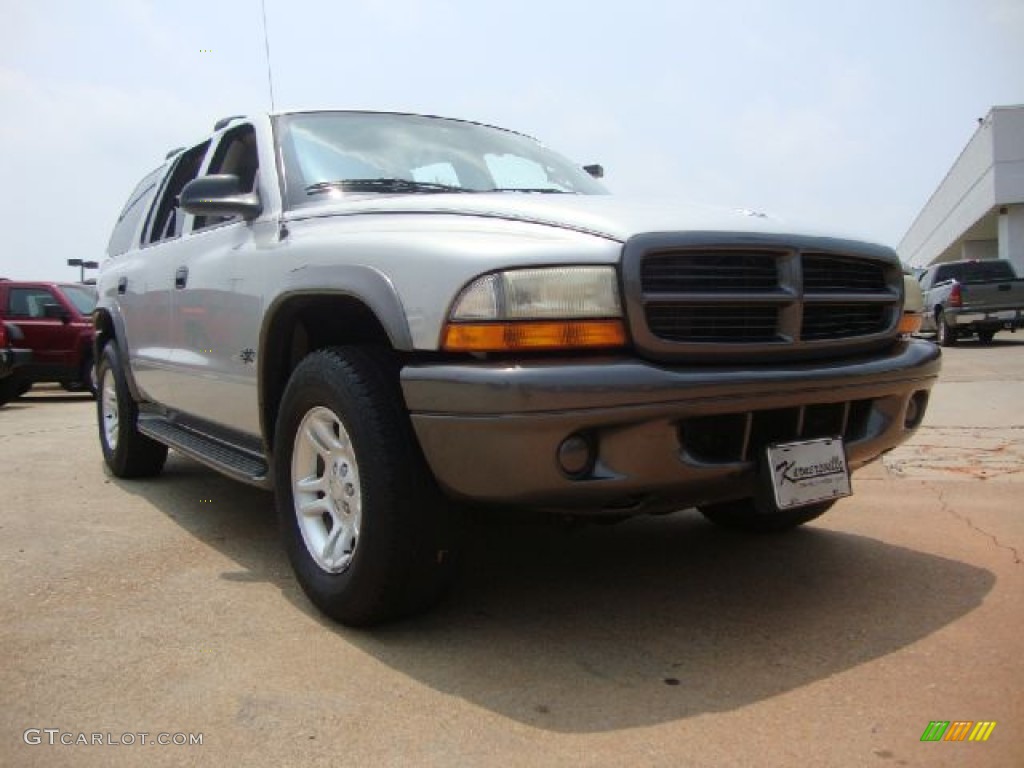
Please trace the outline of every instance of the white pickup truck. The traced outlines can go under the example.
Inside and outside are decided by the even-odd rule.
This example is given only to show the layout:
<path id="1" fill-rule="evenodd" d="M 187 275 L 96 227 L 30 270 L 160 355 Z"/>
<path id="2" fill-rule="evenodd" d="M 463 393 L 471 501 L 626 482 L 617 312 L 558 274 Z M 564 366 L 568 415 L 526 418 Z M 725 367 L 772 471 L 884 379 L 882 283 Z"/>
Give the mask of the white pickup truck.
<path id="1" fill-rule="evenodd" d="M 425 608 L 445 590 L 459 546 L 459 510 L 466 504 L 549 510 L 562 515 L 619 517 L 695 506 L 713 523 L 756 532 L 785 530 L 806 523 L 851 491 L 849 474 L 905 440 L 921 422 L 940 365 L 937 346 L 905 338 L 902 266 L 889 247 L 788 228 L 764 216 L 679 203 L 620 199 L 608 194 L 595 176 L 523 134 L 471 122 L 408 114 L 323 110 L 225 119 L 197 143 L 173 153 L 133 191 L 115 226 L 101 274 L 95 322 L 100 445 L 111 472 L 122 479 L 155 475 L 171 447 L 231 477 L 275 492 L 285 547 L 302 588 L 324 613 L 347 624 L 369 624 Z"/>

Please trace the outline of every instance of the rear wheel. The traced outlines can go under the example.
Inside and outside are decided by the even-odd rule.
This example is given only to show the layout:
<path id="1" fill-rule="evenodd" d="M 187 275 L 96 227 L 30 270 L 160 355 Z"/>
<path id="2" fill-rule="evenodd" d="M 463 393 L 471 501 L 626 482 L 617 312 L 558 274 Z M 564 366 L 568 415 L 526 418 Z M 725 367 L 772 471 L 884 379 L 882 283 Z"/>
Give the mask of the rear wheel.
<path id="1" fill-rule="evenodd" d="M 936 315 L 936 340 L 939 345 L 945 347 L 950 347 L 955 345 L 957 341 L 957 330 L 948 324 L 943 313 L 940 309 Z"/>
<path id="2" fill-rule="evenodd" d="M 981 344 L 990 344 L 993 340 L 996 331 L 990 330 L 983 330 L 978 332 L 978 339 Z"/>
<path id="3" fill-rule="evenodd" d="M 314 351 L 296 366 L 283 396 L 275 433 L 275 467 L 276 497 L 283 541 L 298 580 L 310 600 L 328 616 L 349 626 L 369 625 L 421 611 L 438 600 L 452 575 L 456 529 L 451 508 L 444 503 L 429 473 L 405 411 L 395 369 L 386 356 L 351 346 Z"/>
<path id="4" fill-rule="evenodd" d="M 700 506 L 697 509 L 712 523 L 725 528 L 753 533 L 781 533 L 795 528 L 819 517 L 831 508 L 835 502 L 830 500 L 811 505 L 784 510 L 764 510 L 752 498 Z"/>
<path id="5" fill-rule="evenodd" d="M 115 343 L 111 342 L 104 347 L 97 370 L 99 393 L 97 397 L 97 410 L 99 437 L 105 461 L 110 470 L 115 476 L 123 478 L 147 477 L 159 474 L 166 460 L 167 447 L 140 433 L 137 428 L 138 408 L 132 397 L 119 358 L 119 354 Z"/>
<path id="6" fill-rule="evenodd" d="M 5 405 L 20 396 L 20 383 L 16 377 L 12 375 L 0 380 L 0 406 Z"/>

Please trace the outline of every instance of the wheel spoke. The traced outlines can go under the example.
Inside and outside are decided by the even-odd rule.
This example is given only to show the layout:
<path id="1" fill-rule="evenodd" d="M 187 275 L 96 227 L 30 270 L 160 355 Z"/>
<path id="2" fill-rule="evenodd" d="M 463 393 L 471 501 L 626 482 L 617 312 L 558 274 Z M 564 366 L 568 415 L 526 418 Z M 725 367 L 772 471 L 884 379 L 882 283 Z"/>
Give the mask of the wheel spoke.
<path id="1" fill-rule="evenodd" d="M 296 481 L 294 487 L 296 493 L 316 493 L 326 490 L 327 480 L 325 476 L 310 475 Z"/>
<path id="2" fill-rule="evenodd" d="M 333 425 L 319 418 L 308 424 L 306 431 L 306 437 L 320 455 L 326 460 L 330 455 L 343 447 L 333 431 Z"/>
<path id="3" fill-rule="evenodd" d="M 301 515 L 308 518 L 313 517 L 319 518 L 325 512 L 334 518 L 334 509 L 331 500 L 327 497 L 316 497 L 301 502 L 296 500 L 297 508 Z"/>

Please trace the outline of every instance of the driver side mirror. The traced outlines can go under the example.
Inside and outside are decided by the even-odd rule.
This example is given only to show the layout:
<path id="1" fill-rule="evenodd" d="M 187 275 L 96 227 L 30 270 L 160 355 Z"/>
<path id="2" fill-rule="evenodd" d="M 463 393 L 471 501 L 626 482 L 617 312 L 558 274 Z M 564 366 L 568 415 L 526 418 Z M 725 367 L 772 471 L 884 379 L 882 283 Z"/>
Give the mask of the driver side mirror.
<path id="1" fill-rule="evenodd" d="M 239 215 L 246 220 L 254 219 L 262 212 L 262 205 L 258 195 L 253 192 L 243 194 L 239 177 L 233 174 L 214 174 L 197 178 L 185 185 L 180 195 L 180 207 L 190 214 L 204 216 L 232 216 Z"/>
<path id="2" fill-rule="evenodd" d="M 583 166 L 584 170 L 595 179 L 600 179 L 604 177 L 604 169 L 602 165 L 598 164 L 592 164 Z"/>
<path id="3" fill-rule="evenodd" d="M 43 306 L 43 316 L 48 319 L 58 319 L 65 323 L 70 321 L 70 314 L 62 305 L 55 303 L 48 303 Z"/>

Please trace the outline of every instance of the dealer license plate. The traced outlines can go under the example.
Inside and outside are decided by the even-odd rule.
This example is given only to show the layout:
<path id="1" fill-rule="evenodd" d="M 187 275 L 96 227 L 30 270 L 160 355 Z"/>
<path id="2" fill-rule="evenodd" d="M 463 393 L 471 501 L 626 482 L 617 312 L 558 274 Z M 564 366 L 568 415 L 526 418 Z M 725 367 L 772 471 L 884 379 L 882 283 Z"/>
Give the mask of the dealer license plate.
<path id="1" fill-rule="evenodd" d="M 767 447 L 768 469 L 776 505 L 780 510 L 803 506 L 827 500 L 848 496 L 852 493 L 848 467 L 842 440 L 838 438 L 821 439 L 774 445 Z"/>

